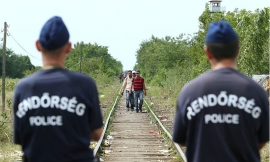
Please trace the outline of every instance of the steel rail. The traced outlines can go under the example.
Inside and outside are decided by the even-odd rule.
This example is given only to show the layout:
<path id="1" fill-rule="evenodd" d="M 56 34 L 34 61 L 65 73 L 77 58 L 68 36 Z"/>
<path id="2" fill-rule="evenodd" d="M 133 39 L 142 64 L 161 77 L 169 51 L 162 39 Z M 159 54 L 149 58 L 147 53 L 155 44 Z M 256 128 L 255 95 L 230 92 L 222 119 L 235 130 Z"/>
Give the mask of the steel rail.
<path id="1" fill-rule="evenodd" d="M 187 161 L 186 157 L 184 153 L 178 144 L 176 143 L 172 140 L 172 136 L 163 125 L 161 122 L 152 110 L 144 98 L 144 101 L 146 104 L 152 115 L 155 117 L 156 121 L 158 121 L 159 124 L 163 130 L 171 140 L 174 144 L 177 150 L 180 154 L 182 158 L 185 162 L 187 162 Z"/>
<path id="2" fill-rule="evenodd" d="M 106 122 L 103 128 L 103 131 L 101 137 L 97 143 L 95 147 L 93 153 L 94 151 L 94 156 L 96 156 L 96 154 L 101 144 L 103 139 L 108 126 L 108 125 L 111 115 L 115 108 L 115 106 L 117 102 L 120 95 L 120 93 L 122 89 L 121 87 L 120 89 L 114 103 L 108 116 L 106 120 Z"/>

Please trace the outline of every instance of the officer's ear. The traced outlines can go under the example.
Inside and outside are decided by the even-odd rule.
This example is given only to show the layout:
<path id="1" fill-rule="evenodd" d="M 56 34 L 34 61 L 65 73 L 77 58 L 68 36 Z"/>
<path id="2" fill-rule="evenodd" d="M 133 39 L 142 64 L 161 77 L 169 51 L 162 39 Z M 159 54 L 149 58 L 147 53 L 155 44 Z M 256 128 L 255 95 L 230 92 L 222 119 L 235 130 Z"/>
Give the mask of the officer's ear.
<path id="1" fill-rule="evenodd" d="M 42 48 L 38 39 L 36 42 L 36 47 L 38 51 L 41 51 L 41 47 Z"/>
<path id="2" fill-rule="evenodd" d="M 212 60 L 213 58 L 213 56 L 210 51 L 209 48 L 206 47 L 205 50 L 206 55 L 208 60 Z"/>
<path id="3" fill-rule="evenodd" d="M 237 55 L 238 56 L 240 52 L 240 46 L 238 46 L 238 50 Z"/>
<path id="4" fill-rule="evenodd" d="M 66 45 L 65 50 L 65 51 L 66 54 L 70 53 L 72 46 L 72 45 L 69 41 Z"/>

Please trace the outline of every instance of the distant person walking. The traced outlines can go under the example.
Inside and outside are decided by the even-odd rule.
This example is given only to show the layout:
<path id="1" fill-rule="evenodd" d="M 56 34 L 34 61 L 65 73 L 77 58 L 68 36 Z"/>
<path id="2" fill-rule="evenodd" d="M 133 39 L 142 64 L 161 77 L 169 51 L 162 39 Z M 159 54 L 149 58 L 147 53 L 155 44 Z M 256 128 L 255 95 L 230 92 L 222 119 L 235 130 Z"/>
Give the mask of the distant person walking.
<path id="1" fill-rule="evenodd" d="M 69 33 L 66 26 L 60 17 L 56 16 L 48 20 L 42 28 L 39 38 L 36 42 L 37 49 L 42 53 L 43 69 L 19 81 L 15 88 L 13 104 L 14 124 L 14 143 L 21 145 L 24 157 L 23 162 L 65 162 L 69 161 L 84 162 L 94 162 L 93 151 L 89 148 L 90 140 L 96 141 L 100 139 L 102 132 L 103 121 L 101 112 L 96 84 L 89 76 L 79 73 L 69 71 L 64 68 L 64 63 L 67 56 L 71 49 L 71 44 L 69 41 Z"/>
<path id="2" fill-rule="evenodd" d="M 134 90 L 134 101 L 136 109 L 137 114 L 139 111 L 142 112 L 142 108 L 144 95 L 146 96 L 146 90 L 145 85 L 144 78 L 140 77 L 140 70 L 136 70 L 136 77 L 132 79 L 132 85 L 130 90 L 130 94 L 133 88 Z M 138 100 L 140 100 L 139 102 L 138 104 Z"/>
<path id="3" fill-rule="evenodd" d="M 136 76 L 136 71 L 132 71 L 132 78 L 135 78 Z"/>
<path id="4" fill-rule="evenodd" d="M 206 56 L 213 69 L 198 77 L 187 84 L 183 87 L 177 101 L 177 110 L 174 125 L 173 140 L 183 146 L 186 146 L 186 157 L 189 162 L 260 162 L 260 156 L 259 150 L 269 141 L 269 102 L 265 90 L 257 83 L 249 77 L 241 73 L 237 69 L 237 64 L 236 59 L 239 53 L 239 38 L 229 23 L 223 20 L 218 22 L 213 22 L 209 25 L 206 37 Z"/>
<path id="5" fill-rule="evenodd" d="M 131 89 L 130 91 L 132 84 L 132 71 L 130 70 L 129 69 L 127 77 L 124 80 L 124 81 L 121 94 L 123 95 L 124 91 L 126 91 L 126 106 L 128 112 L 131 108 L 132 112 L 134 109 L 134 97 L 133 92 Z M 131 91 L 131 93 L 129 92 Z"/>
<path id="6" fill-rule="evenodd" d="M 120 84 L 121 84 L 123 80 L 123 73 L 121 73 L 119 74 L 119 78 Z"/>

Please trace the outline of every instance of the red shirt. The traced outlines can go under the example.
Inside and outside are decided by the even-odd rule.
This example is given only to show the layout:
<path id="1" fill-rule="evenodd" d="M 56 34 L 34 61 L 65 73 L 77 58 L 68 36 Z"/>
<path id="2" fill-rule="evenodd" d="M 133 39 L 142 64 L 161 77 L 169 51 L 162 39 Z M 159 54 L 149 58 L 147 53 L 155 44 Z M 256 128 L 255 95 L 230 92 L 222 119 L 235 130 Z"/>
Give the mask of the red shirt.
<path id="1" fill-rule="evenodd" d="M 143 90 L 144 78 L 140 77 L 138 78 L 136 77 L 132 79 L 132 82 L 134 86 L 134 91 Z"/>

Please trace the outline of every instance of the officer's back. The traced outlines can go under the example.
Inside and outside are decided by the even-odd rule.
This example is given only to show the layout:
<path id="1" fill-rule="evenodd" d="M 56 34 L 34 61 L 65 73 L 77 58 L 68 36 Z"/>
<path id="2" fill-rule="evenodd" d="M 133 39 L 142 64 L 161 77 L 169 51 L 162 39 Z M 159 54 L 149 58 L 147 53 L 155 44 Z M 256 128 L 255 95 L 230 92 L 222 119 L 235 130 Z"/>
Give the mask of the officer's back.
<path id="1" fill-rule="evenodd" d="M 248 161 L 253 162 L 260 161 L 259 149 L 269 140 L 269 104 L 266 93 L 262 87 L 250 78 L 239 72 L 236 67 L 236 58 L 239 52 L 239 48 L 238 37 L 229 24 L 225 21 L 215 22 L 210 24 L 206 38 L 206 55 L 212 67 L 212 70 L 194 79 L 183 88 L 178 98 L 177 105 L 177 114 L 175 120 L 173 139 L 176 142 L 187 147 L 186 154 L 188 161 L 217 162 L 227 162 Z"/>
<path id="2" fill-rule="evenodd" d="M 71 44 L 68 42 L 69 38 L 69 34 L 65 25 L 60 17 L 52 17 L 43 27 L 39 39 L 36 43 L 38 50 L 42 52 L 43 60 L 43 69 L 23 79 L 16 85 L 14 97 L 14 142 L 21 145 L 26 161 L 90 161 L 94 159 L 92 150 L 89 148 L 90 140 L 98 140 L 101 135 L 103 122 L 99 106 L 99 102 L 96 85 L 92 79 L 85 75 L 69 71 L 63 68 L 65 59 L 71 48 Z"/>

